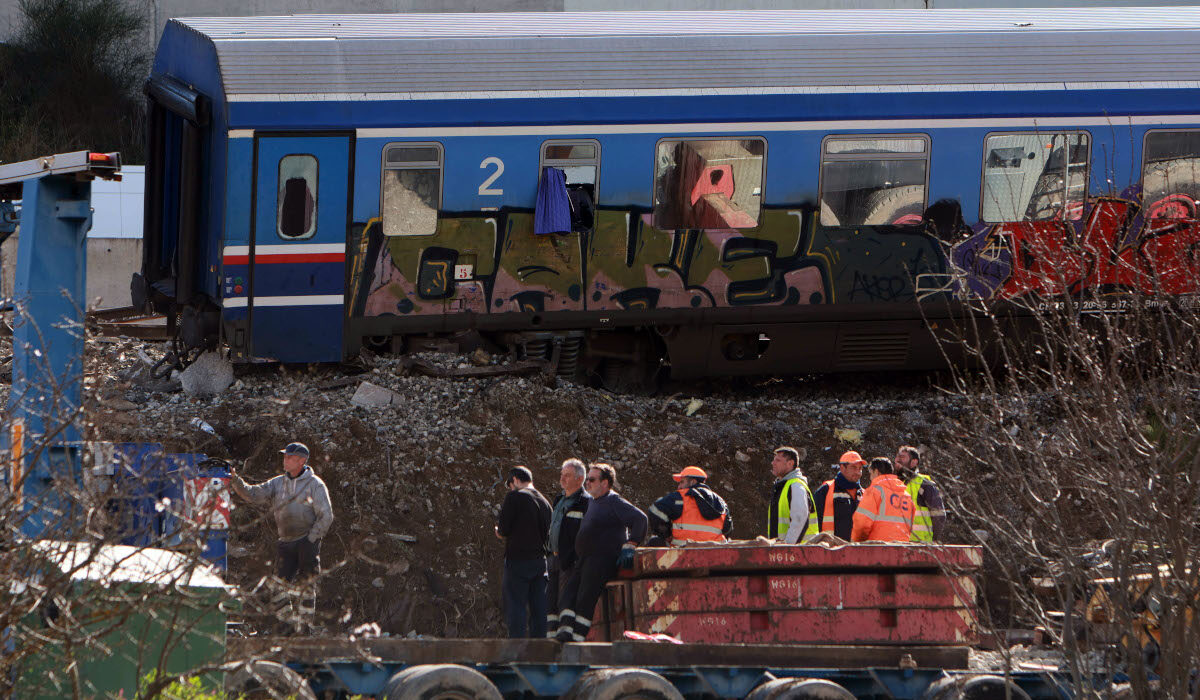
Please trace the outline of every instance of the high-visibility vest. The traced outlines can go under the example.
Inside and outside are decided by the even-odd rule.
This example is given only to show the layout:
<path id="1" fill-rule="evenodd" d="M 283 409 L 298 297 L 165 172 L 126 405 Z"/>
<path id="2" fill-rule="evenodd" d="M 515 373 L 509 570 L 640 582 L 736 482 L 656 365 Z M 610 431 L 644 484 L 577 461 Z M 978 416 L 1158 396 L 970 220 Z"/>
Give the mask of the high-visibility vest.
<path id="1" fill-rule="evenodd" d="M 855 542 L 864 541 L 905 542 L 911 541 L 913 518 L 915 507 L 902 482 L 893 474 L 887 474 L 873 480 L 870 486 L 866 489 L 854 517 L 855 523 L 852 537 Z"/>
<path id="2" fill-rule="evenodd" d="M 823 513 L 821 518 L 820 529 L 821 532 L 835 532 L 834 501 L 838 495 L 853 500 L 848 492 L 835 492 L 834 487 L 835 480 L 831 479 L 823 483 L 827 488 Z"/>
<path id="3" fill-rule="evenodd" d="M 934 481 L 924 474 L 917 473 L 913 476 L 906 486 L 906 490 L 913 502 L 915 510 L 911 537 L 911 541 L 918 542 L 933 542 L 933 522 L 930 510 L 919 503 L 918 496 L 921 486 L 925 481 L 935 486 Z"/>
<path id="4" fill-rule="evenodd" d="M 815 509 L 815 500 L 805 479 L 793 478 L 786 481 L 780 493 L 778 504 L 777 539 L 783 539 L 787 533 L 790 523 L 790 504 L 791 488 L 798 483 L 805 491 L 809 503 L 807 527 L 802 538 L 817 534 L 819 530 Z"/>
<path id="5" fill-rule="evenodd" d="M 716 519 L 705 519 L 701 514 L 695 499 L 687 496 L 688 489 L 679 489 L 679 493 L 682 500 L 682 513 L 679 518 L 672 522 L 672 544 L 678 546 L 690 541 L 696 541 L 709 542 L 713 541 L 722 542 L 726 541 L 723 530 L 727 514 L 723 513 Z"/>

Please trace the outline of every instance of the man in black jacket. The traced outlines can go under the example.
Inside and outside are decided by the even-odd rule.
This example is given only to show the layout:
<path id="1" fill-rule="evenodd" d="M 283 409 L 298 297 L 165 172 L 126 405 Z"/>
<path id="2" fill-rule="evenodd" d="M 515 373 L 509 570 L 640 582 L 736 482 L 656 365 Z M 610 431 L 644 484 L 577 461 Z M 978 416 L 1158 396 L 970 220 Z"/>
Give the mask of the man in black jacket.
<path id="1" fill-rule="evenodd" d="M 497 535 L 505 540 L 505 565 L 502 585 L 506 622 L 510 638 L 546 636 L 546 596 L 547 576 L 546 547 L 551 515 L 550 504 L 534 487 L 530 471 L 523 466 L 515 466 L 510 470 L 506 485 L 509 490 L 501 507 L 496 528 Z"/>
<path id="2" fill-rule="evenodd" d="M 643 541 L 647 530 L 647 519 L 644 513 L 617 494 L 615 469 L 608 464 L 590 464 L 585 484 L 592 497 L 576 538 L 577 568 L 562 594 L 557 641 L 584 642 L 590 629 L 597 604 L 608 582 L 617 576 L 619 567 L 633 567 L 635 547 Z"/>
<path id="3" fill-rule="evenodd" d="M 575 549 L 576 536 L 591 499 L 590 495 L 583 488 L 586 471 L 584 463 L 575 457 L 563 462 L 560 472 L 560 484 L 563 492 L 555 499 L 550 525 L 549 544 L 551 555 L 549 567 L 547 631 L 548 636 L 552 636 L 557 632 L 560 607 L 559 603 L 562 591 L 574 572 L 577 560 Z"/>
<path id="4" fill-rule="evenodd" d="M 679 483 L 678 489 L 657 500 L 647 511 L 650 530 L 654 537 L 647 543 L 651 546 L 681 546 L 689 542 L 725 542 L 732 532 L 732 521 L 726 502 L 706 484 L 707 473 L 695 466 L 688 466 L 672 477 Z"/>

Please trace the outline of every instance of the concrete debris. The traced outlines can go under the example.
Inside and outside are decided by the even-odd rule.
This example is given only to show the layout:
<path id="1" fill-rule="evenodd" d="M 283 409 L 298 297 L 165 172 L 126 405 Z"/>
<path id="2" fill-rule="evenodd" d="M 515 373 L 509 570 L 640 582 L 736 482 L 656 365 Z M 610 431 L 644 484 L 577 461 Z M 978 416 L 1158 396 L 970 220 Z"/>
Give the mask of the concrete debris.
<path id="1" fill-rule="evenodd" d="M 233 365 L 218 352 L 203 352 L 199 358 L 180 373 L 179 380 L 184 391 L 191 395 L 213 395 L 223 393 L 234 382 Z"/>
<path id="2" fill-rule="evenodd" d="M 743 463 L 747 463 L 751 461 L 751 456 L 740 450 L 735 451 L 735 459 L 739 462 Z"/>
<path id="3" fill-rule="evenodd" d="M 359 625 L 353 628 L 350 632 L 350 641 L 354 641 L 360 639 L 369 639 L 383 636 L 382 630 L 376 621 Z"/>
<path id="4" fill-rule="evenodd" d="M 835 437 L 845 443 L 856 446 L 862 444 L 863 436 L 861 430 L 846 428 L 835 430 Z"/>
<path id="5" fill-rule="evenodd" d="M 357 406 L 365 408 L 376 409 L 400 403 L 404 397 L 391 390 L 364 380 L 358 387 L 351 399 L 351 403 Z"/>
<path id="6" fill-rule="evenodd" d="M 703 400 L 693 399 L 687 403 L 685 410 L 685 415 L 689 417 L 693 416 L 704 404 Z"/>
<path id="7" fill-rule="evenodd" d="M 492 364 L 492 356 L 487 351 L 482 348 L 478 348 L 468 356 L 471 363 L 477 366 L 487 366 Z"/>
<path id="8" fill-rule="evenodd" d="M 548 371 L 550 365 L 543 360 L 525 360 L 503 365 L 488 365 L 474 367 L 465 362 L 460 362 L 448 367 L 434 363 L 417 356 L 402 358 L 403 366 L 412 372 L 426 376 L 442 378 L 472 378 L 493 377 L 507 375 L 530 375 Z"/>
<path id="9" fill-rule="evenodd" d="M 113 410 L 120 411 L 130 411 L 138 409 L 138 404 L 123 398 L 113 398 L 104 402 L 104 406 Z"/>

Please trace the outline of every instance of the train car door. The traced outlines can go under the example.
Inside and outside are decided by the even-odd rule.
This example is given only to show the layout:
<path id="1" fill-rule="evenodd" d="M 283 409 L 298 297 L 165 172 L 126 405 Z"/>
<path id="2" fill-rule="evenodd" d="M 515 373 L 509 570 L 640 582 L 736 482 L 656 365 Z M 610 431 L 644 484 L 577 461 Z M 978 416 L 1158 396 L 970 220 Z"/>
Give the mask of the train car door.
<path id="1" fill-rule="evenodd" d="M 342 135 L 314 136 L 258 136 L 256 146 L 255 206 L 253 244 L 250 248 L 250 295 L 251 355 L 286 362 L 334 362 L 342 360 L 344 312 L 345 256 L 349 186 L 350 137 Z"/>

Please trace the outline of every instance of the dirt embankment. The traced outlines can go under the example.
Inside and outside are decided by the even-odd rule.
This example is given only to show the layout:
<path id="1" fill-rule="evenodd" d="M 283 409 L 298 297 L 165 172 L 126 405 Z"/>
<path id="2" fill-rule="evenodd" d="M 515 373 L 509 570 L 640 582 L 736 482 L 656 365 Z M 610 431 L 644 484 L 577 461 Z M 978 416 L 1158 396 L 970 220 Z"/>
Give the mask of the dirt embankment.
<path id="1" fill-rule="evenodd" d="M 332 632 L 375 621 L 386 633 L 490 637 L 502 633 L 499 594 L 502 547 L 492 531 L 507 468 L 520 463 L 532 468 L 536 486 L 552 499 L 561 461 L 572 456 L 616 465 L 622 495 L 643 508 L 675 486 L 669 474 L 693 463 L 709 471 L 711 485 L 729 502 L 738 539 L 764 534 L 772 448 L 786 444 L 801 450 L 803 471 L 816 483 L 830 477 L 840 452 L 853 446 L 866 456 L 893 455 L 899 443 L 914 443 L 929 448 L 932 473 L 948 469 L 935 458 L 952 400 L 929 388 L 929 375 L 854 376 L 760 381 L 724 381 L 673 386 L 657 397 L 618 396 L 596 389 L 561 383 L 552 389 L 536 378 L 437 379 L 406 375 L 398 360 L 376 357 L 366 371 L 349 367 L 294 368 L 250 367 L 239 369 L 236 384 L 218 397 L 189 396 L 169 383 L 146 381 L 136 341 L 95 339 L 88 343 L 89 416 L 97 440 L 163 442 L 170 451 L 202 452 L 246 462 L 240 472 L 253 482 L 279 473 L 279 448 L 293 439 L 305 442 L 313 451 L 312 465 L 329 486 L 337 518 L 321 553 L 328 575 L 322 588 L 323 625 Z M 253 508 L 239 507 L 234 514 L 230 564 L 232 582 L 249 585 L 272 569 L 274 530 Z M 361 379 L 396 391 L 399 402 L 379 410 L 355 407 L 350 400 Z M 197 416 L 212 424 L 230 447 L 188 425 Z M 861 432 L 861 445 L 842 434 L 845 430 Z M 704 403 L 690 416 L 685 414 L 695 398 Z M 435 362 L 458 363 L 460 358 L 434 357 Z"/>

